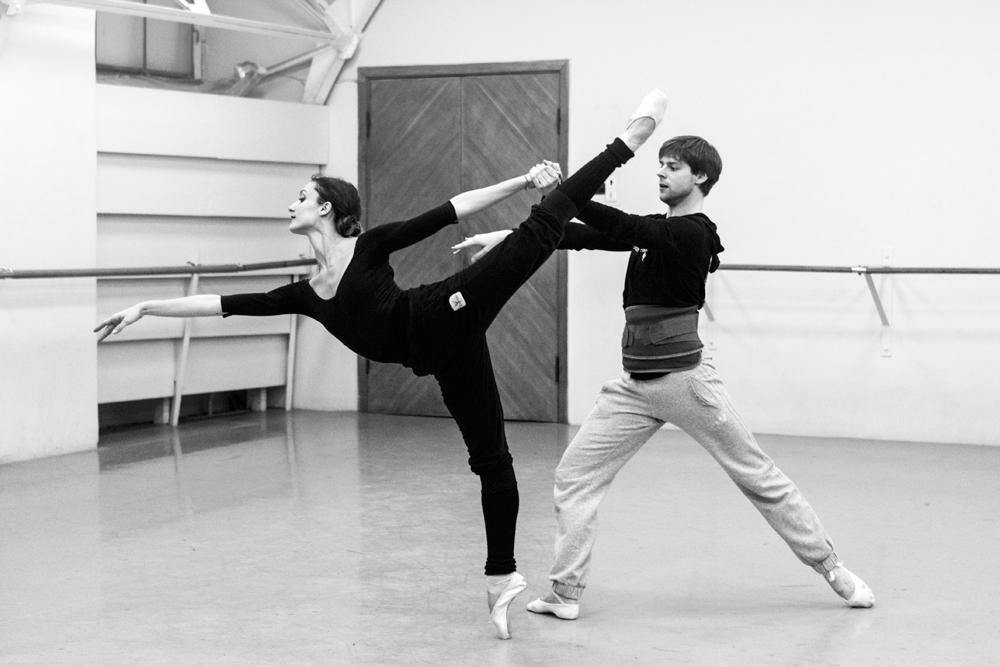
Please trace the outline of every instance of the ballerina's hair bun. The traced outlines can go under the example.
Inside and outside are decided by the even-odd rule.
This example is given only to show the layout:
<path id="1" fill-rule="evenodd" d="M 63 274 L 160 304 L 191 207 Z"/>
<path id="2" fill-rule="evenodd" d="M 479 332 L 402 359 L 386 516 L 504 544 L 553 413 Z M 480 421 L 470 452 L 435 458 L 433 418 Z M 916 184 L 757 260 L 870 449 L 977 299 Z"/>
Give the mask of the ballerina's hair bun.
<path id="1" fill-rule="evenodd" d="M 314 174 L 311 179 L 315 186 L 320 203 L 328 202 L 332 204 L 335 229 L 341 236 L 348 237 L 358 236 L 363 231 L 360 223 L 361 213 L 360 197 L 356 188 L 353 184 L 341 179 L 320 174 Z"/>

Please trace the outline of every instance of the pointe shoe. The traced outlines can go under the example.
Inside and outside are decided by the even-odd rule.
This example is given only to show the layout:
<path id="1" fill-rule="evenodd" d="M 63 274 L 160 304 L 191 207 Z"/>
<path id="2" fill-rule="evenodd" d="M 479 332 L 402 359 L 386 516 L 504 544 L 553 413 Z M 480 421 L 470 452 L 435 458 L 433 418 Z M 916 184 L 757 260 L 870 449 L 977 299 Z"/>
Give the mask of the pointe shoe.
<path id="1" fill-rule="evenodd" d="M 574 620 L 578 618 L 579 614 L 579 603 L 568 603 L 561 597 L 553 591 L 552 595 L 561 602 L 557 603 L 550 603 L 541 598 L 536 599 L 528 603 L 527 608 L 530 612 L 541 614 L 551 614 L 563 620 Z"/>
<path id="2" fill-rule="evenodd" d="M 638 107 L 629 118 L 626 125 L 626 129 L 621 138 L 634 152 L 645 142 L 661 122 L 665 114 L 668 101 L 666 96 L 660 89 L 655 89 L 647 94 Z M 650 122 L 639 122 L 647 118 Z"/>
<path id="3" fill-rule="evenodd" d="M 841 563 L 837 563 L 834 569 L 830 571 L 827 575 L 828 582 L 832 585 L 836 579 L 838 572 L 843 573 L 852 580 L 853 588 L 853 594 L 848 598 L 844 598 L 846 605 L 853 608 L 869 608 L 873 606 L 875 602 L 875 597 L 873 592 L 869 586 Z"/>
<path id="4" fill-rule="evenodd" d="M 490 608 L 490 620 L 494 627 L 498 638 L 503 639 L 510 639 L 508 612 L 510 604 L 517 595 L 526 588 L 527 584 L 525 579 L 518 572 L 513 572 L 507 580 L 497 589 L 488 588 L 488 604 Z"/>

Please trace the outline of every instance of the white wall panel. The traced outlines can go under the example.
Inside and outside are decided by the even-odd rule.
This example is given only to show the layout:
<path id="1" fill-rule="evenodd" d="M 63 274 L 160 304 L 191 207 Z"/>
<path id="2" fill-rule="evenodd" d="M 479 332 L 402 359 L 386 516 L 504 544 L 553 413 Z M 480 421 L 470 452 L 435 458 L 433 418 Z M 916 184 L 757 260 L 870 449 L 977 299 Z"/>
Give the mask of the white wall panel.
<path id="1" fill-rule="evenodd" d="M 255 100 L 111 86 L 99 86 L 97 205 L 99 215 L 97 256 L 102 267 L 265 262 L 299 258 L 311 252 L 304 240 L 287 232 L 287 209 L 303 183 L 325 163 L 329 147 L 328 114 L 320 107 Z M 284 385 L 291 316 L 261 318 L 192 318 L 190 353 L 183 390 L 184 394 Z M 187 293 L 189 277 L 99 281 L 101 315 L 143 300 L 179 297 Z M 101 398 L 119 400 L 172 395 L 176 355 L 171 351 L 168 360 L 152 356 L 147 372 L 159 376 L 148 384 L 128 383 Z M 136 341 L 165 338 L 170 350 L 179 349 L 184 319 L 150 317 L 121 333 L 111 346 L 135 350 Z M 278 270 L 272 275 L 200 276 L 198 293 L 225 294 L 268 291 L 290 280 Z M 143 367 L 143 359 L 130 354 L 124 359 Z M 101 356 L 114 364 L 125 354 Z"/>
<path id="2" fill-rule="evenodd" d="M 97 85 L 98 118 L 97 131 L 98 151 L 103 152 L 210 158 L 232 160 L 310 164 L 326 164 L 329 147 L 329 123 L 327 110 L 321 106 L 234 97 L 112 85 Z"/>
<path id="3" fill-rule="evenodd" d="M 286 376 L 286 336 L 257 336 L 251 337 L 192 340 L 189 361 L 182 393 L 191 394 L 246 388 L 252 388 L 285 385 Z"/>
<path id="4" fill-rule="evenodd" d="M 134 279 L 103 279 L 98 282 L 98 312 L 96 323 L 117 312 L 142 301 L 176 298 L 186 296 L 189 278 L 164 278 Z M 289 316 L 261 317 L 234 317 L 229 318 L 211 317 L 192 318 L 192 337 L 223 337 L 259 335 L 288 334 L 291 328 Z M 249 274 L 233 277 L 201 277 L 198 294 L 227 294 L 265 292 L 288 283 L 290 278 L 282 275 L 259 276 Z M 101 345 L 116 344 L 139 340 L 180 339 L 183 334 L 184 318 L 160 317 L 149 316 L 104 341 Z"/>
<path id="5" fill-rule="evenodd" d="M 302 185 L 317 169 L 315 165 L 228 161 L 103 153 L 98 156 L 97 187 L 98 213 L 176 216 L 272 218 L 284 216 Z"/>
<path id="6" fill-rule="evenodd" d="M 175 353 L 175 342 L 171 340 L 144 340 L 111 345 L 101 344 L 98 349 L 98 403 L 103 403 L 166 397 L 171 396 L 173 392 Z"/>
<path id="7" fill-rule="evenodd" d="M 187 288 L 187 280 L 183 278 L 152 278 L 148 279 L 103 279 L 98 281 L 97 298 L 97 323 L 112 315 L 141 301 L 176 298 L 185 296 Z M 180 338 L 183 330 L 183 318 L 146 317 L 121 332 L 106 339 L 100 346 L 130 341 L 166 338 Z"/>
<path id="8" fill-rule="evenodd" d="M 155 266 L 182 265 L 190 261 L 206 264 L 223 263 L 250 263 L 299 258 L 303 255 L 312 256 L 305 238 L 287 232 L 288 218 L 263 219 L 102 215 L 98 220 L 97 265 L 102 267 L 123 266 Z"/>

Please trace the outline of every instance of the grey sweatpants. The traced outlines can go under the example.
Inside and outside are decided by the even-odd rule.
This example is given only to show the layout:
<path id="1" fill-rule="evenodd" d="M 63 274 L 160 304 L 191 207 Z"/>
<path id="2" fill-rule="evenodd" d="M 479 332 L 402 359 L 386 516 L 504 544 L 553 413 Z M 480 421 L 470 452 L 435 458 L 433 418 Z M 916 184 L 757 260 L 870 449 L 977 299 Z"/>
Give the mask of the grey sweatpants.
<path id="1" fill-rule="evenodd" d="M 597 509 L 619 470 L 664 423 L 671 422 L 691 436 L 710 453 L 801 561 L 823 574 L 833 569 L 837 559 L 830 540 L 817 515 L 795 485 L 761 449 L 733 406 L 711 362 L 706 360 L 694 369 L 672 373 L 658 379 L 635 381 L 626 373 L 604 385 L 593 409 L 564 454 L 556 470 L 554 494 L 557 523 L 555 561 L 549 577 L 557 594 L 578 600 L 584 588 L 595 538 Z"/>

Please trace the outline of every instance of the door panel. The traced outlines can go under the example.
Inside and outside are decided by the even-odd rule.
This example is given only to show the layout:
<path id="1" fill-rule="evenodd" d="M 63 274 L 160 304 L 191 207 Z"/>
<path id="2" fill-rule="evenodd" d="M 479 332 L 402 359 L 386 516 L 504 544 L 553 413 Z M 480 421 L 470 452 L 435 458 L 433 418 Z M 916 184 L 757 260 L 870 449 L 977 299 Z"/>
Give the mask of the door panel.
<path id="1" fill-rule="evenodd" d="M 363 186 L 368 225 L 408 218 L 441 203 L 461 191 L 489 185 L 522 173 L 541 159 L 559 159 L 565 142 L 558 135 L 564 71 L 537 72 L 362 78 L 362 98 L 371 122 L 362 143 Z M 563 391 L 557 369 L 564 320 L 565 258 L 553 258 L 511 299 L 487 333 L 506 418 L 559 422 Z M 398 283 L 404 288 L 438 280 L 462 268 L 465 258 L 451 255 L 449 247 L 469 233 L 514 227 L 526 217 L 532 204 L 539 200 L 536 192 L 528 191 L 514 196 L 456 226 L 391 256 Z M 417 378 L 402 366 L 371 363 L 362 364 L 362 410 L 398 414 L 447 415 L 434 378 Z"/>
<path id="2" fill-rule="evenodd" d="M 476 121 L 465 123 L 463 135 L 463 189 L 479 187 L 523 172 L 542 159 L 558 160 L 558 73 L 465 77 L 463 89 L 464 116 Z M 505 415 L 509 419 L 558 421 L 558 378 L 556 374 L 556 359 L 558 352 L 558 297 L 557 262 L 550 260 L 514 295 L 498 316 L 487 334 Z M 469 219 L 467 226 L 471 233 L 513 227 L 524 219 L 539 196 L 535 191 L 528 191 L 506 200 Z"/>
<path id="3" fill-rule="evenodd" d="M 367 171 L 365 194 L 368 225 L 375 225 L 409 218 L 442 203 L 461 190 L 461 80 L 457 78 L 374 80 L 370 86 L 370 119 L 367 156 L 363 163 Z M 401 365 L 367 362 L 368 411 L 395 414 L 448 415 L 433 377 L 418 377 Z M 391 260 L 398 285 L 405 288 L 436 281 L 460 269 L 461 261 L 451 254 L 450 246 L 456 242 L 457 232 L 449 229 L 393 254 Z"/>

